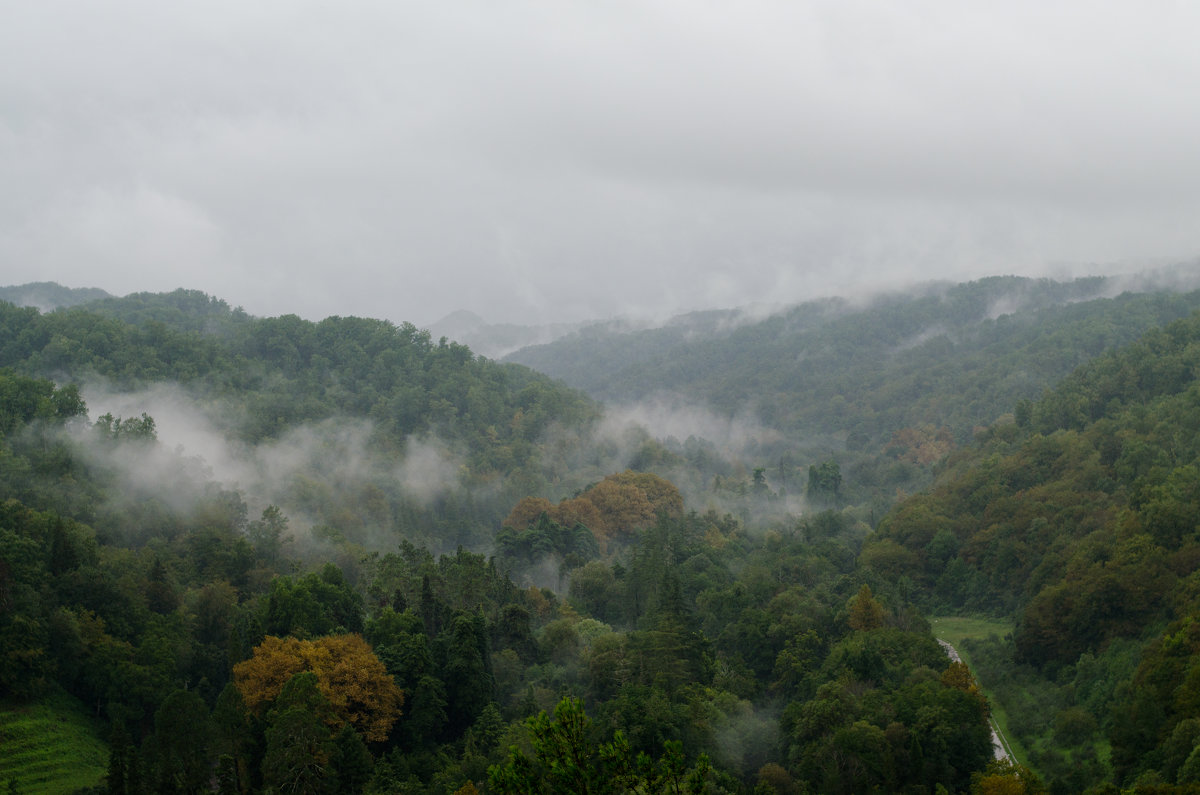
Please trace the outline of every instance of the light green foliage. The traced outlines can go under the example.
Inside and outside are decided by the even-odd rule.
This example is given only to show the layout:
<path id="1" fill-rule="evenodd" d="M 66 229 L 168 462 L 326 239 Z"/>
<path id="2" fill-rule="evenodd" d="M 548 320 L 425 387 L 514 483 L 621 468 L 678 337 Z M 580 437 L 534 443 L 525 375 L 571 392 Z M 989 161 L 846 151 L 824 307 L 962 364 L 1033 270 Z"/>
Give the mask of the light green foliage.
<path id="1" fill-rule="evenodd" d="M 703 792 L 711 766 L 703 754 L 692 767 L 687 765 L 680 743 L 667 741 L 657 762 L 645 754 L 635 754 L 624 734 L 619 731 L 608 741 L 597 743 L 593 736 L 594 732 L 580 700 L 564 699 L 556 707 L 552 718 L 543 711 L 526 722 L 534 755 L 532 759 L 515 747 L 511 748 L 508 760 L 489 769 L 489 786 L 498 793 L 577 793 L 583 795 L 606 795 L 610 793 L 658 792 L 695 793 Z"/>
<path id="2" fill-rule="evenodd" d="M 35 704 L 0 703 L 0 782 L 16 781 L 18 792 L 30 794 L 64 792 L 97 785 L 105 775 L 108 761 L 108 750 L 101 725 L 78 701 L 62 693 L 56 693 Z"/>

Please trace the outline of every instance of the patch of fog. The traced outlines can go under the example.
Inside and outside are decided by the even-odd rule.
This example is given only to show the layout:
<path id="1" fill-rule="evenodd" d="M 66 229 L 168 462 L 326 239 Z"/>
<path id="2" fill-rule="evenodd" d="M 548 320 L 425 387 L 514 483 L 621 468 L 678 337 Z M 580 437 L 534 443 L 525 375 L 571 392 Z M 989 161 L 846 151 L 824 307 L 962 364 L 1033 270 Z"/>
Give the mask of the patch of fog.
<path id="1" fill-rule="evenodd" d="M 123 505 L 150 497 L 158 499 L 173 511 L 180 514 L 189 514 L 206 494 L 212 479 L 212 470 L 200 457 L 183 455 L 180 451 L 153 444 L 105 445 L 87 428 L 77 428 L 75 436 L 84 459 L 115 475 L 119 488 L 112 500 Z"/>
<path id="2" fill-rule="evenodd" d="M 158 445 L 85 445 L 92 457 L 117 473 L 127 498 L 153 494 L 184 516 L 210 494 L 213 485 L 240 494 L 252 519 L 271 503 L 282 508 L 296 534 L 329 519 L 312 515 L 306 483 L 318 479 L 329 492 L 353 495 L 369 485 L 381 485 L 427 509 L 439 498 L 467 488 L 464 453 L 433 435 L 406 438 L 401 456 L 378 448 L 370 421 L 345 418 L 328 419 L 297 427 L 275 439 L 252 445 L 237 441 L 232 432 L 243 420 L 240 410 L 220 402 L 198 400 L 176 385 L 160 385 L 135 393 L 119 392 L 97 382 L 82 388 L 92 419 L 107 412 L 124 419 L 149 414 L 156 422 Z M 610 474 L 630 468 L 650 469 L 677 484 L 690 508 L 732 513 L 755 525 L 807 513 L 799 460 L 789 482 L 770 482 L 771 498 L 715 488 L 714 473 L 722 483 L 749 482 L 753 468 L 766 466 L 771 480 L 782 449 L 791 445 L 780 433 L 764 426 L 745 411 L 726 416 L 676 395 L 659 394 L 648 400 L 609 408 L 601 422 L 591 429 L 552 427 L 538 445 L 549 497 L 559 501 Z M 690 450 L 711 463 L 706 469 L 664 460 L 648 464 L 642 456 L 657 444 L 686 459 Z M 559 561 L 547 561 L 537 571 L 525 574 L 532 584 L 560 590 L 563 585 Z M 497 497 L 504 484 L 496 480 L 471 486 L 475 499 Z M 363 528 L 369 539 L 384 528 Z M 96 438 L 82 431 L 81 440 Z"/>
<path id="3" fill-rule="evenodd" d="M 741 771 L 750 776 L 770 760 L 772 750 L 777 747 L 779 739 L 779 716 L 776 711 L 755 709 L 748 701 L 740 700 L 736 704 L 726 707 L 723 715 L 719 716 L 715 722 L 715 738 L 720 760 L 725 767 Z"/>
<path id="4" fill-rule="evenodd" d="M 334 484 L 347 484 L 369 479 L 378 469 L 369 452 L 371 445 L 372 425 L 365 420 L 340 418 L 324 420 L 292 429 L 277 440 L 262 443 L 246 451 L 246 461 L 255 468 L 257 485 L 273 492 L 302 471 L 315 471 Z"/>
<path id="5" fill-rule="evenodd" d="M 794 306 L 788 304 L 759 302 L 733 308 L 697 311 L 672 317 L 661 327 L 683 329 L 683 339 L 688 342 L 729 334 L 743 327 L 759 323 L 773 316 L 790 310 Z"/>
<path id="6" fill-rule="evenodd" d="M 534 587 L 548 589 L 556 593 L 563 594 L 567 592 L 569 577 L 563 566 L 563 559 L 558 554 L 550 554 L 531 565 L 521 567 L 518 571 L 510 572 L 509 575 L 519 587 L 524 588 Z"/>
<path id="7" fill-rule="evenodd" d="M 986 320 L 996 320 L 1002 316 L 1014 314 L 1024 308 L 1028 302 L 1023 296 L 1009 295 L 990 303 L 985 313 Z"/>
<path id="8" fill-rule="evenodd" d="M 158 384 L 139 392 L 120 392 L 99 381 L 84 385 L 81 391 L 92 420 L 109 412 L 115 417 L 136 417 L 145 412 L 154 419 L 160 445 L 169 450 L 182 450 L 184 454 L 202 459 L 212 471 L 212 478 L 226 482 L 236 482 L 244 477 L 245 464 L 235 453 L 236 447 L 217 426 L 212 417 L 221 415 L 223 408 L 212 402 L 205 408 L 175 384 Z"/>
<path id="9" fill-rule="evenodd" d="M 681 491 L 688 509 L 732 514 L 742 519 L 745 526 L 766 527 L 788 522 L 811 511 L 805 495 L 805 472 L 803 456 L 795 451 L 800 445 L 754 419 L 748 410 L 725 416 L 677 395 L 660 394 L 642 402 L 607 407 L 603 421 L 582 440 L 574 431 L 560 429 L 543 444 L 547 480 L 558 483 L 557 493 L 544 495 L 557 500 L 570 496 L 582 486 L 623 469 L 649 469 L 673 483 Z M 683 460 L 677 465 L 668 460 L 646 462 L 643 457 L 648 447 L 663 447 Z M 767 475 L 766 491 L 756 495 L 751 484 L 753 470 L 762 467 Z M 787 472 L 781 472 L 782 458 L 788 460 Z"/>
<path id="10" fill-rule="evenodd" d="M 1200 288 L 1200 258 L 1192 261 L 1164 263 L 1152 267 L 1110 276 L 1105 281 L 1104 297 L 1114 297 L 1124 292 L 1140 292 L 1160 290 L 1179 292 L 1189 292 Z"/>
<path id="11" fill-rule="evenodd" d="M 435 499 L 458 488 L 461 484 L 461 475 L 464 464 L 461 457 L 457 455 L 440 439 L 432 437 L 410 438 L 405 450 L 405 454 L 393 471 L 395 477 L 402 485 L 405 492 L 423 506 L 427 507 Z"/>
<path id="12" fill-rule="evenodd" d="M 993 321 L 1005 316 L 1015 315 L 1023 311 L 1043 307 L 1048 303 L 1045 296 L 1038 295 L 1039 285 L 1035 282 L 1024 284 L 1018 289 L 989 303 L 985 313 L 985 319 Z M 1071 286 L 1083 288 L 1078 293 L 1063 295 L 1060 299 L 1049 303 L 1058 306 L 1062 306 L 1116 296 L 1125 290 L 1118 289 L 1111 279 L 1096 279 L 1094 284 L 1077 284 Z"/>
<path id="13" fill-rule="evenodd" d="M 147 414 L 154 418 L 159 444 L 148 446 L 112 446 L 84 444 L 89 456 L 104 456 L 104 463 L 114 468 L 128 489 L 141 493 L 155 493 L 176 511 L 186 512 L 202 494 L 207 482 L 241 494 L 253 515 L 273 503 L 303 526 L 315 521 L 289 503 L 288 496 L 300 475 L 317 475 L 335 488 L 352 488 L 370 483 L 388 481 L 397 484 L 402 492 L 425 507 L 437 497 L 460 487 L 463 461 L 449 445 L 432 436 L 406 439 L 405 453 L 399 460 L 380 451 L 373 442 L 374 426 L 364 419 L 332 418 L 293 428 L 277 439 L 251 446 L 234 440 L 230 431 L 238 419 L 236 411 L 218 402 L 198 401 L 177 385 L 161 384 L 140 392 L 120 392 L 94 382 L 81 390 L 93 419 L 106 413 L 127 418 Z"/>
<path id="14" fill-rule="evenodd" d="M 1053 277 L 1075 289 L 1056 303 L 1063 305 L 1114 298 L 1124 293 L 1141 293 L 1165 291 L 1182 293 L 1200 289 L 1200 260 L 1153 264 L 1144 263 L 1128 263 L 1122 272 L 1120 263 L 1103 267 L 1093 264 L 1081 266 L 1062 266 Z M 996 300 L 988 308 L 986 318 L 993 320 L 1005 315 L 1012 315 L 1029 308 L 1045 305 L 1038 293 L 1037 281 L 1027 284 L 1020 290 Z"/>
<path id="15" fill-rule="evenodd" d="M 722 415 L 710 409 L 691 402 L 678 394 L 659 393 L 636 403 L 609 406 L 597 434 L 614 440 L 628 438 L 630 428 L 651 428 L 655 437 L 683 439 L 694 437 L 712 442 L 721 454 L 730 458 L 740 457 L 748 448 L 779 441 L 782 437 L 781 433 L 763 425 L 747 411 L 732 415 Z"/>
<path id="16" fill-rule="evenodd" d="M 919 347 L 930 341 L 939 337 L 950 337 L 949 329 L 945 326 L 941 324 L 936 324 L 920 331 L 916 334 L 901 341 L 893 347 L 892 353 L 897 353 L 914 349 Z"/>

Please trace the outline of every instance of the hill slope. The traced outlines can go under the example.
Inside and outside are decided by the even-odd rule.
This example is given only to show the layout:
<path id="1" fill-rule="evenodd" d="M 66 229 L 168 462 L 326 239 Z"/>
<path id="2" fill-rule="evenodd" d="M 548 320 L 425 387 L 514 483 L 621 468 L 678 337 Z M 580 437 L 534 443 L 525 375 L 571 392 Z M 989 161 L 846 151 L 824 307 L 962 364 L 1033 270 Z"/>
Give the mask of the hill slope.
<path id="1" fill-rule="evenodd" d="M 659 393 L 682 395 L 724 415 L 749 414 L 768 426 L 798 438 L 833 436 L 856 443 L 884 444 L 897 429 L 924 424 L 948 427 L 960 441 L 969 439 L 974 427 L 992 422 L 1022 398 L 1033 398 L 1090 358 L 1200 308 L 1200 293 L 1126 293 L 1105 299 L 1118 283 L 1096 277 L 1067 283 L 998 276 L 958 286 L 930 288 L 926 293 L 885 296 L 863 306 L 832 300 L 804 304 L 758 322 L 741 322 L 728 312 L 687 316 L 661 329 L 616 334 L 603 328 L 585 330 L 552 344 L 519 351 L 507 358 L 546 372 L 604 401 L 631 402 Z"/>
<path id="2" fill-rule="evenodd" d="M 36 308 L 43 312 L 59 308 L 65 308 L 112 297 L 108 292 L 98 288 L 68 288 L 54 282 L 34 282 L 25 284 L 0 287 L 0 301 L 6 301 L 16 305 Z"/>
<path id="3" fill-rule="evenodd" d="M 103 779 L 108 763 L 108 746 L 101 738 L 101 728 L 77 700 L 61 691 L 38 703 L 0 706 L 0 746 L 5 750 L 0 756 L 0 782 L 15 782 L 17 793 L 64 793 L 95 786 Z"/>
<path id="4" fill-rule="evenodd" d="M 1057 750 L 1043 752 L 1045 766 L 1067 766 L 1101 735 L 1111 744 L 1112 774 L 1124 784 L 1152 771 L 1169 783 L 1184 782 L 1183 765 L 1197 739 L 1193 692 L 1200 638 L 1200 528 L 1200 315 L 1191 315 L 1083 366 L 1037 402 L 1019 404 L 1015 423 L 992 427 L 979 447 L 958 456 L 936 488 L 906 500 L 887 516 L 861 553 L 860 564 L 893 588 L 900 586 L 937 611 L 971 610 L 1013 614 L 1018 622 L 1010 646 L 975 655 L 992 658 L 999 676 L 1026 682 L 1045 718 L 1024 723 L 1025 746 L 1048 748 L 1052 737 Z M 1099 781 L 1105 766 L 1093 758 L 1084 767 Z"/>
<path id="5" fill-rule="evenodd" d="M 565 466 L 543 456 L 548 426 L 583 431 L 598 415 L 594 404 L 582 395 L 520 365 L 493 363 L 454 343 L 433 343 L 427 332 L 378 320 L 332 317 L 315 324 L 293 316 L 253 318 L 203 294 L 180 291 L 164 295 L 141 294 L 48 313 L 0 302 L 0 369 L 82 385 L 89 404 L 123 406 L 126 417 L 161 411 L 190 442 L 201 432 L 235 459 L 239 448 L 271 452 L 271 460 L 241 458 L 237 476 L 269 485 L 260 500 L 288 506 L 315 524 L 348 524 L 359 541 L 415 528 L 437 498 L 457 505 L 436 526 L 448 536 L 442 543 L 482 543 L 517 499 L 536 489 Z M 303 480 L 338 466 L 343 469 L 338 489 L 313 490 Z"/>

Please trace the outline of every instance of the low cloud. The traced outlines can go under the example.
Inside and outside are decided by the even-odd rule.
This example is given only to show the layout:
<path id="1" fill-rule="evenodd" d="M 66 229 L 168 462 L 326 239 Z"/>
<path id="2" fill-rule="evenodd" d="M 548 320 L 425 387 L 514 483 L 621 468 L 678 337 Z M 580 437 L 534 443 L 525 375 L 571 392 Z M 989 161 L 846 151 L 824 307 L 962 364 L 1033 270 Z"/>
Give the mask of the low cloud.
<path id="1" fill-rule="evenodd" d="M 141 392 L 117 392 L 95 382 L 82 389 L 92 419 L 109 412 L 116 417 L 136 418 L 145 413 L 154 419 L 159 444 L 131 446 L 84 445 L 89 454 L 114 469 L 129 493 L 153 494 L 185 515 L 213 484 L 240 494 L 249 507 L 251 518 L 270 504 L 278 504 L 293 521 L 293 529 L 301 529 L 317 522 L 319 517 L 308 515 L 301 504 L 304 480 L 318 479 L 323 489 L 352 495 L 373 484 L 393 488 L 425 507 L 441 495 L 460 489 L 461 460 L 448 445 L 433 436 L 408 439 L 400 459 L 384 453 L 374 440 L 374 426 L 364 419 L 333 418 L 293 428 L 279 438 L 251 446 L 235 440 L 232 430 L 240 419 L 237 409 L 221 402 L 207 402 L 195 399 L 177 385 L 159 385 Z"/>
<path id="2" fill-rule="evenodd" d="M 394 471 L 405 492 L 426 507 L 438 497 L 455 490 L 461 486 L 460 474 L 464 463 L 445 443 L 435 437 L 409 438 L 404 456 Z"/>
<path id="3" fill-rule="evenodd" d="M 688 401 L 677 395 L 660 393 L 647 400 L 629 404 L 611 406 L 606 411 L 599 433 L 614 439 L 628 438 L 628 429 L 635 427 L 652 429 L 657 438 L 683 440 L 694 437 L 712 442 L 724 456 L 737 458 L 743 456 L 748 449 L 778 441 L 783 437 L 776 431 L 768 428 L 746 413 L 723 415 Z"/>

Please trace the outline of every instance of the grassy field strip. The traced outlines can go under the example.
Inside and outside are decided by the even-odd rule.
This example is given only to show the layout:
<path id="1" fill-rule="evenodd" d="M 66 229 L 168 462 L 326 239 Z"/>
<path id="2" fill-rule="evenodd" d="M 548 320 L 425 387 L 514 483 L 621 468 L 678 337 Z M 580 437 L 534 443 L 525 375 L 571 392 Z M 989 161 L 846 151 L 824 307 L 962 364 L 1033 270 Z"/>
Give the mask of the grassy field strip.
<path id="1" fill-rule="evenodd" d="M 63 692 L 39 702 L 26 705 L 0 703 L 0 787 L 6 787 L 12 780 L 20 793 L 66 793 L 99 784 L 107 769 L 108 749 L 94 720 L 78 702 Z"/>
<path id="2" fill-rule="evenodd" d="M 957 651 L 969 668 L 973 668 L 969 653 L 961 646 L 964 639 L 985 638 L 993 634 L 1002 637 L 1012 631 L 1013 627 L 1011 623 L 987 619 L 943 616 L 929 619 L 934 636 L 951 644 Z M 1018 741 L 1010 741 L 1007 733 L 1008 723 L 1008 715 L 985 682 L 980 680 L 979 684 L 988 700 L 991 710 L 990 720 L 996 733 L 1009 756 L 1020 765 L 1029 767 L 1029 753 Z"/>

